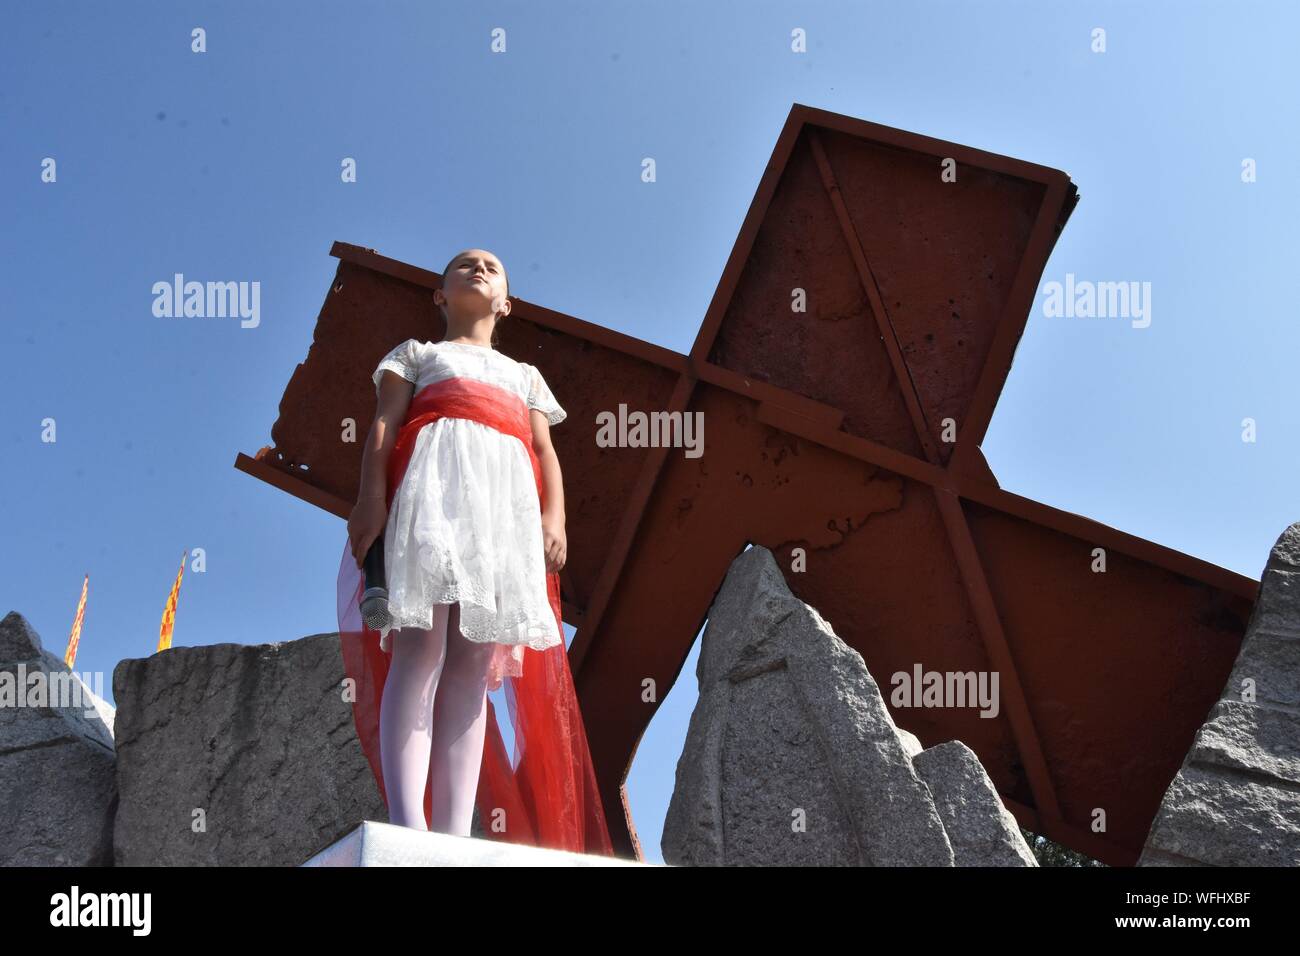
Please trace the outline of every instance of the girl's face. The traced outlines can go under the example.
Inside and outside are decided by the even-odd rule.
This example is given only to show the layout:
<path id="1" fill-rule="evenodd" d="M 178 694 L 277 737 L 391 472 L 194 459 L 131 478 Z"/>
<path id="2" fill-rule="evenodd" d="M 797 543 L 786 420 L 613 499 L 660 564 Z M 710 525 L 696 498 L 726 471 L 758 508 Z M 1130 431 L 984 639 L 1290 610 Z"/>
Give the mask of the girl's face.
<path id="1" fill-rule="evenodd" d="M 444 304 L 458 315 L 466 317 L 480 317 L 509 311 L 504 267 L 494 255 L 484 250 L 469 250 L 456 258 L 443 277 L 440 302 L 435 295 L 435 301 Z"/>

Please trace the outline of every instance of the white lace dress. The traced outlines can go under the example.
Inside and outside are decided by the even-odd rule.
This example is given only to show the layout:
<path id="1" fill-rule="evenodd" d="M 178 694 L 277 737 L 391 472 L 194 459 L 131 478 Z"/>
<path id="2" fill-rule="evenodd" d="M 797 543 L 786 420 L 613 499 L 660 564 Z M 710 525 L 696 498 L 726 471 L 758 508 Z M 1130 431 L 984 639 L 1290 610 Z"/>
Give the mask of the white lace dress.
<path id="1" fill-rule="evenodd" d="M 460 603 L 460 631 L 470 641 L 499 643 L 489 684 L 494 690 L 503 675 L 520 675 L 525 646 L 541 650 L 564 642 L 547 595 L 545 558 L 537 487 L 528 453 L 518 438 L 473 420 L 442 417 L 420 429 L 405 473 L 389 511 L 385 534 L 385 565 L 392 630 L 407 627 L 431 629 L 434 605 Z M 473 378 L 516 393 L 532 409 L 543 411 L 552 426 L 567 418 L 538 370 L 487 346 L 409 339 L 384 357 L 372 375 L 377 389 L 386 369 L 415 383 L 415 394 L 430 384 L 452 376 Z M 389 630 L 382 633 L 381 648 L 389 650 Z"/>

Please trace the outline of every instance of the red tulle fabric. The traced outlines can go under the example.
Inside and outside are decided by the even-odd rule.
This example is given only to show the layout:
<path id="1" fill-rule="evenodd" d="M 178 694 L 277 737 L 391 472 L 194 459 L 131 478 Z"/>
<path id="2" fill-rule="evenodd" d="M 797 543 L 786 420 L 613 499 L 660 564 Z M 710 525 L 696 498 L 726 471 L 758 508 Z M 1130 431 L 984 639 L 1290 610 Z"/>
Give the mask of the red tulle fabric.
<path id="1" fill-rule="evenodd" d="M 575 692 L 564 642 L 544 651 L 525 648 L 522 676 L 505 676 L 503 686 L 514 736 L 514 762 L 508 757 L 490 696 L 483 759 L 476 800 L 485 836 L 495 840 L 577 852 L 614 855 Z M 388 462 L 387 499 L 390 507 L 422 427 L 444 416 L 475 420 L 519 439 L 528 453 L 538 488 L 539 520 L 545 497 L 540 464 L 533 448 L 528 407 L 516 394 L 474 379 L 456 376 L 429 385 L 414 396 Z M 387 807 L 379 743 L 379 713 L 391 655 L 379 648 L 380 633 L 365 626 L 358 609 L 365 579 L 346 540 L 337 582 L 339 630 L 345 674 L 354 681 L 356 697 L 353 708 L 357 734 Z M 563 636 L 558 573 L 548 572 L 546 585 L 559 632 Z M 428 826 L 432 807 L 430 786 L 426 784 L 424 807 Z"/>

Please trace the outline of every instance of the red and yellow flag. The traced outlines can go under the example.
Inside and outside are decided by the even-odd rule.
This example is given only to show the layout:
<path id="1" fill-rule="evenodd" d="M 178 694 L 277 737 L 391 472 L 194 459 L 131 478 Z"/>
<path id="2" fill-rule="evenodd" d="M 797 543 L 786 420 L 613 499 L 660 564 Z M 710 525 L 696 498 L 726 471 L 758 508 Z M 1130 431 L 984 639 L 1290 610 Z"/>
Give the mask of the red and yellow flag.
<path id="1" fill-rule="evenodd" d="M 72 669 L 75 662 L 76 655 L 83 623 L 88 589 L 88 573 L 84 579 L 79 602 L 65 653 L 64 662 L 68 668 Z"/>
<path id="2" fill-rule="evenodd" d="M 172 643 L 176 607 L 184 570 L 186 554 L 183 551 L 179 570 L 168 597 L 162 617 L 158 647 L 158 651 L 169 649 Z"/>

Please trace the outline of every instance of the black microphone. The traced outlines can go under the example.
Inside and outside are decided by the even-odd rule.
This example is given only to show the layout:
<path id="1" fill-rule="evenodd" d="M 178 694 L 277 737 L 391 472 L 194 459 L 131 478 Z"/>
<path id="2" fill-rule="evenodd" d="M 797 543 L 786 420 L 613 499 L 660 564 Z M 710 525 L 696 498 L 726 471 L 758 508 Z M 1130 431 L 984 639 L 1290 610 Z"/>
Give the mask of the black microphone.
<path id="1" fill-rule="evenodd" d="M 384 562 L 384 537 L 381 533 L 369 548 L 363 563 L 365 583 L 365 589 L 359 604 L 361 614 L 367 627 L 373 630 L 380 631 L 389 625 L 390 619 Z"/>

